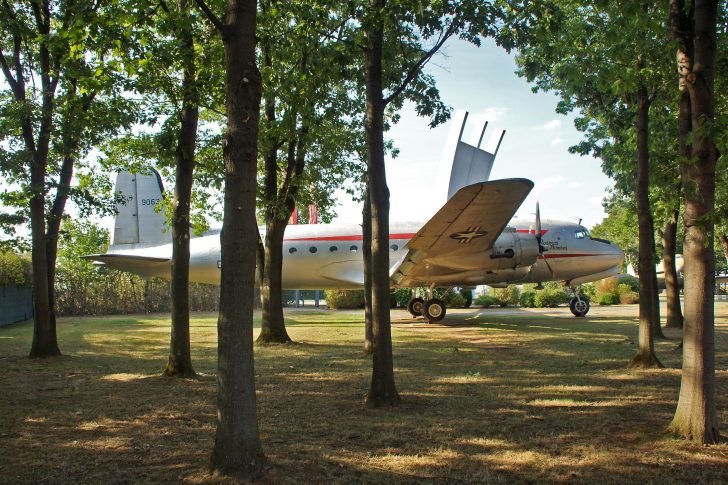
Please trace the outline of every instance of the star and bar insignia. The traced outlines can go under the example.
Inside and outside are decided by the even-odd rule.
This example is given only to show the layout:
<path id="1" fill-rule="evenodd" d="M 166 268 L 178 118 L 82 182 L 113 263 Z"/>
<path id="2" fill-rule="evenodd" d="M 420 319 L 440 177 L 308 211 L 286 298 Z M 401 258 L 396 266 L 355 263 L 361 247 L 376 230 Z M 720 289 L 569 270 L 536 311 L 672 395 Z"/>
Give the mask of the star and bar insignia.
<path id="1" fill-rule="evenodd" d="M 487 234 L 487 231 L 481 230 L 481 226 L 471 226 L 473 227 L 468 227 L 465 231 L 461 231 L 453 233 L 449 237 L 459 242 L 459 244 L 468 244 L 474 239 L 481 237 Z"/>

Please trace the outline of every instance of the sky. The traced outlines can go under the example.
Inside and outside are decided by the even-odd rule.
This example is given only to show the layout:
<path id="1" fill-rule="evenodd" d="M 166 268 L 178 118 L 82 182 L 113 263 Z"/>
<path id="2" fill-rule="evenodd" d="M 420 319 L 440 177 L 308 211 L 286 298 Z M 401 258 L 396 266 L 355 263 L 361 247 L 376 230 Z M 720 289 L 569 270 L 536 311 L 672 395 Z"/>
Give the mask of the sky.
<path id="1" fill-rule="evenodd" d="M 568 147 L 581 140 L 581 135 L 573 126 L 573 117 L 555 113 L 558 97 L 550 93 L 533 93 L 528 82 L 515 74 L 516 68 L 514 57 L 488 40 L 480 48 L 456 39 L 445 45 L 443 54 L 436 56 L 426 68 L 435 78 L 443 101 L 454 109 L 468 111 L 469 115 L 463 138 L 467 142 L 477 145 L 477 120 L 486 119 L 489 123 L 484 139 L 485 148 L 492 152 L 502 129 L 506 131 L 491 173 L 491 180 L 515 177 L 528 178 L 535 183 L 534 188 L 517 213 L 519 218 L 533 219 L 538 200 L 542 219 L 581 220 L 589 229 L 606 217 L 601 204 L 611 180 L 602 173 L 599 159 L 569 154 Z M 398 158 L 386 158 L 387 178 L 391 196 L 390 221 L 425 221 L 446 201 L 433 196 L 438 190 L 440 160 L 453 120 L 430 130 L 427 118 L 418 117 L 411 106 L 405 106 L 400 122 L 384 135 L 393 140 L 400 151 Z M 342 194 L 335 221 L 360 220 L 361 206 Z"/>

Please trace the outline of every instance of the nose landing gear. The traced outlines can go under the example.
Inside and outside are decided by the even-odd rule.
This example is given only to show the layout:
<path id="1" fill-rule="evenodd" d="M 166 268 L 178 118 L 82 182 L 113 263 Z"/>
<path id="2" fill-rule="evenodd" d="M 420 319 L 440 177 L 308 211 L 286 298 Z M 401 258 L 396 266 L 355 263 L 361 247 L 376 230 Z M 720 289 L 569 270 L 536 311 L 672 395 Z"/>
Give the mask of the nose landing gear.
<path id="1" fill-rule="evenodd" d="M 576 290 L 572 288 L 572 294 L 574 295 L 570 301 L 569 306 L 571 311 L 574 316 L 579 317 L 584 317 L 588 312 L 590 308 L 589 300 L 581 296 Z"/>

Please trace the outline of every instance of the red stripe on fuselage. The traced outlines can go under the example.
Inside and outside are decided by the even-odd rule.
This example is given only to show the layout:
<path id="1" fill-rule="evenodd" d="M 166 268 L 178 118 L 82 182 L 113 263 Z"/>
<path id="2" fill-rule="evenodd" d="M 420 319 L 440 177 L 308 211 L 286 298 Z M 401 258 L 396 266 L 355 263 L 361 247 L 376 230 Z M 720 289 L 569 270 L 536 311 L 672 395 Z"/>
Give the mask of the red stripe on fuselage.
<path id="1" fill-rule="evenodd" d="M 538 259 L 548 259 L 561 258 L 582 257 L 598 256 L 602 256 L 605 254 L 593 253 L 563 253 L 561 254 L 548 254 L 540 255 Z"/>
<path id="2" fill-rule="evenodd" d="M 287 238 L 283 241 L 359 241 L 363 240 L 363 235 L 347 235 L 343 236 L 333 235 L 331 236 L 310 237 L 298 238 Z M 400 234 L 390 234 L 389 239 L 394 240 L 411 239 L 416 233 L 402 233 Z"/>
<path id="3" fill-rule="evenodd" d="M 536 231 L 534 230 L 523 229 L 519 229 L 515 231 L 518 233 L 522 233 L 533 234 L 535 235 Z M 542 236 L 549 232 L 549 230 L 547 229 L 543 229 L 542 228 L 541 233 Z"/>

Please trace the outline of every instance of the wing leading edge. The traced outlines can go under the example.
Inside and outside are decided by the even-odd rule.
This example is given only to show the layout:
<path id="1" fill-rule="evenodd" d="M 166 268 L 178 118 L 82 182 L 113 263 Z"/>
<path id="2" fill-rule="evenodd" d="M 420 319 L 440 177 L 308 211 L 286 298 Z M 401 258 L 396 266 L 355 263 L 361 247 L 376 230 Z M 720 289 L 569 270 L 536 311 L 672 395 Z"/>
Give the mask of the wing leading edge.
<path id="1" fill-rule="evenodd" d="M 471 257 L 488 251 L 504 229 L 533 187 L 533 182 L 527 179 L 516 178 L 477 183 L 462 188 L 430 219 L 408 243 L 409 252 L 394 267 L 390 274 L 393 284 L 399 286 L 414 286 L 429 279 L 433 273 L 439 273 L 449 268 L 464 271 L 463 263 L 469 259 L 473 259 L 472 269 L 477 269 L 477 258 Z"/>

